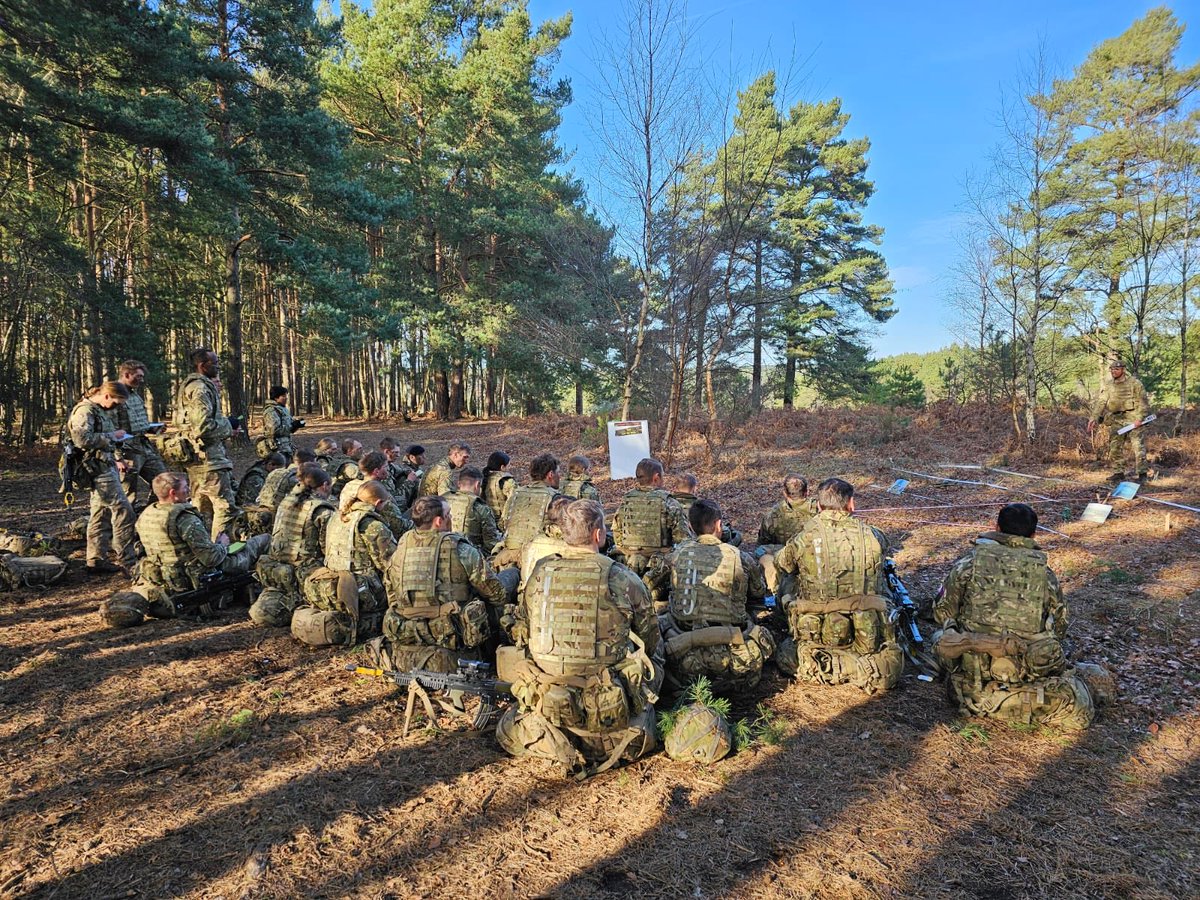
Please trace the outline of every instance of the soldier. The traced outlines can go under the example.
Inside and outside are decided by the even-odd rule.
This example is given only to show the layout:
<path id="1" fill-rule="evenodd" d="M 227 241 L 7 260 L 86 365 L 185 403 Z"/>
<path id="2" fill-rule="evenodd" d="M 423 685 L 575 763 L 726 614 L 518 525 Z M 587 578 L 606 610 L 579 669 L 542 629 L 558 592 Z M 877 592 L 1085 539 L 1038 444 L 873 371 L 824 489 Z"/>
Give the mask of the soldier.
<path id="1" fill-rule="evenodd" d="M 319 439 L 313 450 L 317 462 L 321 464 L 333 479 L 335 474 L 333 470 L 335 461 L 339 455 L 338 450 L 338 443 L 335 439 L 326 437 Z"/>
<path id="2" fill-rule="evenodd" d="M 340 451 L 335 451 L 331 456 L 327 469 L 333 481 L 331 491 L 332 496 L 339 497 L 343 488 L 351 481 L 358 480 L 362 478 L 359 462 L 363 454 L 363 446 L 361 442 L 353 438 L 344 438 L 341 444 Z"/>
<path id="3" fill-rule="evenodd" d="M 1044 553 L 1033 540 L 1038 516 L 1030 506 L 1020 503 L 1007 505 L 998 513 L 998 529 L 977 537 L 974 548 L 953 566 L 934 605 L 934 618 L 941 630 L 934 636 L 933 649 L 949 673 L 950 693 L 963 713 L 1025 724 L 1049 724 L 1072 730 L 1085 729 L 1093 720 L 1097 700 L 1104 698 L 1103 684 L 1093 679 L 1104 671 L 1095 666 L 1068 667 L 1062 645 L 1068 618 L 1062 591 Z"/>
<path id="4" fill-rule="evenodd" d="M 500 521 L 509 498 L 517 485 L 515 478 L 506 470 L 511 460 L 510 455 L 502 451 L 493 451 L 489 456 L 483 474 L 482 497 L 492 510 L 498 522 Z"/>
<path id="5" fill-rule="evenodd" d="M 1112 478 L 1119 479 L 1126 477 L 1124 467 L 1127 444 L 1132 452 L 1134 467 L 1128 477 L 1142 479 L 1147 473 L 1143 444 L 1140 431 L 1136 426 L 1124 435 L 1117 434 L 1121 427 L 1139 423 L 1149 412 L 1149 398 L 1141 382 L 1137 377 L 1127 373 L 1123 361 L 1119 359 L 1113 359 L 1110 364 L 1110 379 L 1103 383 L 1087 427 L 1090 435 L 1098 424 L 1108 422 L 1110 433 L 1108 448 L 1109 459 L 1119 468 Z"/>
<path id="6" fill-rule="evenodd" d="M 762 571 L 752 556 L 721 540 L 721 510 L 713 500 L 695 500 L 689 512 L 690 526 L 699 537 L 679 543 L 668 556 L 654 559 L 644 580 L 661 594 L 670 591 L 668 615 L 663 619 L 668 684 L 678 693 L 699 675 L 709 678 L 715 691 L 730 692 L 753 689 L 759 682 L 763 666 L 775 651 L 775 640 L 763 627 L 750 624 L 746 602 L 760 602 L 767 593 Z"/>
<path id="7" fill-rule="evenodd" d="M 115 428 L 111 418 L 112 413 L 129 398 L 129 390 L 123 383 L 110 381 L 91 392 L 76 404 L 68 419 L 66 437 L 81 456 L 77 471 L 84 473 L 91 484 L 90 509 L 87 530 L 87 571 L 89 575 L 103 575 L 129 571 L 134 564 L 134 513 L 120 481 L 127 463 L 116 458 L 120 445 L 128 436 L 125 430 Z M 121 565 L 115 566 L 107 560 L 110 540 Z"/>
<path id="8" fill-rule="evenodd" d="M 128 359 L 119 364 L 118 379 L 130 391 L 126 402 L 117 406 L 115 420 L 117 427 L 125 431 L 128 437 L 122 448 L 121 455 L 126 464 L 122 484 L 130 503 L 136 505 L 139 478 L 145 481 L 148 487 L 157 475 L 167 470 L 165 462 L 147 436 L 161 430 L 161 426 L 151 427 L 143 399 L 138 392 L 144 382 L 146 371 L 145 364 L 136 360 Z"/>
<path id="9" fill-rule="evenodd" d="M 678 501 L 686 518 L 693 504 L 699 499 L 697 493 L 699 481 L 696 475 L 689 473 L 674 476 L 674 484 L 671 496 Z M 728 523 L 723 523 L 723 529 L 720 540 L 739 548 L 743 539 L 742 533 L 734 528 Z"/>
<path id="10" fill-rule="evenodd" d="M 269 474 L 288 465 L 288 458 L 282 452 L 271 452 L 266 456 L 255 461 L 245 473 L 239 483 L 235 498 L 239 507 L 244 507 L 256 503 Z"/>
<path id="11" fill-rule="evenodd" d="M 574 501 L 568 496 L 560 494 L 552 498 L 546 512 L 544 529 L 526 544 L 521 553 L 520 572 L 520 580 L 518 588 L 518 596 L 523 598 L 525 588 L 535 566 L 542 559 L 557 552 L 566 545 L 561 530 L 563 516 L 567 507 Z"/>
<path id="12" fill-rule="evenodd" d="M 380 442 L 379 449 L 386 459 L 387 465 L 386 477 L 378 479 L 387 486 L 399 510 L 407 510 L 411 505 L 411 501 L 419 480 L 402 462 L 403 454 L 397 441 L 390 437 L 384 437 Z"/>
<path id="13" fill-rule="evenodd" d="M 491 510 L 479 496 L 482 473 L 477 467 L 465 466 L 454 470 L 450 477 L 450 489 L 442 496 L 450 506 L 452 519 L 456 531 L 464 536 L 486 556 L 490 556 L 501 537 L 495 518 Z"/>
<path id="14" fill-rule="evenodd" d="M 383 585 L 383 572 L 397 542 L 377 510 L 391 499 L 386 488 L 376 480 L 362 483 L 354 495 L 344 498 L 340 510 L 328 517 L 325 529 L 325 567 L 313 571 L 301 584 L 305 606 L 295 609 L 290 628 L 293 637 L 311 646 L 350 645 L 362 637 L 373 637 L 379 633 L 386 596 Z"/>
<path id="15" fill-rule="evenodd" d="M 589 475 L 592 464 L 588 457 L 581 455 L 571 456 L 568 462 L 568 480 L 562 485 L 561 490 L 564 495 L 573 499 L 588 499 L 601 502 L 600 492 L 595 488 Z"/>
<path id="16" fill-rule="evenodd" d="M 231 531 L 239 513 L 232 485 L 232 464 L 224 442 L 235 433 L 229 421 L 222 413 L 219 390 L 214 380 L 218 374 L 218 357 L 210 348 L 198 348 L 189 355 L 194 370 L 180 385 L 176 402 L 176 414 L 180 417 L 181 432 L 191 443 L 199 461 L 187 465 L 190 490 L 201 512 L 210 511 L 212 538 Z"/>
<path id="17" fill-rule="evenodd" d="M 166 471 L 155 477 L 152 487 L 158 500 L 144 511 L 137 521 L 137 532 L 146 554 L 139 566 L 139 577 L 132 590 L 146 598 L 146 608 L 141 613 L 163 618 L 175 617 L 176 613 L 171 597 L 199 588 L 202 575 L 215 571 L 228 575 L 250 572 L 269 543 L 270 535 L 259 535 L 251 539 L 238 552 L 230 553 L 230 536 L 223 532 L 212 539 L 197 510 L 190 502 L 190 485 L 188 475 Z"/>
<path id="18" fill-rule="evenodd" d="M 889 543 L 883 534 L 851 516 L 854 510 L 853 487 L 842 479 L 829 478 L 818 487 L 819 513 L 775 556 L 778 572 L 793 577 L 780 588 L 791 636 L 782 642 L 776 656 L 777 666 L 799 680 L 827 684 L 853 683 L 870 693 L 895 686 L 903 669 L 903 657 L 891 618 L 892 608 L 883 569 Z"/>
<path id="19" fill-rule="evenodd" d="M 677 543 L 695 538 L 680 504 L 663 489 L 663 465 L 653 458 L 645 458 L 638 463 L 635 472 L 638 486 L 628 492 L 622 500 L 614 519 L 613 532 L 615 555 L 640 576 L 644 575 L 653 559 L 670 553 Z M 656 610 L 661 613 L 666 611 L 666 595 L 651 594 Z"/>
<path id="20" fill-rule="evenodd" d="M 292 435 L 307 424 L 302 420 L 294 419 L 287 405 L 289 391 L 284 386 L 271 386 L 269 393 L 269 401 L 264 408 L 261 420 L 262 435 L 256 440 L 256 449 L 260 457 L 264 457 L 273 452 L 282 453 L 286 458 L 291 456 L 294 451 Z"/>
<path id="21" fill-rule="evenodd" d="M 558 494 L 559 478 L 558 459 L 548 452 L 535 456 L 530 465 L 530 483 L 516 488 L 510 496 L 502 516 L 500 524 L 504 531 L 502 549 L 497 555 L 496 562 L 498 566 L 519 566 L 522 550 L 527 543 L 543 531 L 546 523 L 545 515 L 552 498 Z"/>
<path id="22" fill-rule="evenodd" d="M 454 532 L 449 504 L 441 497 L 419 497 L 412 509 L 414 528 L 401 539 L 387 567 L 386 583 L 389 606 L 384 619 L 384 641 L 380 642 L 382 661 L 399 669 L 423 668 L 451 672 L 456 670 L 458 658 L 480 658 L 493 634 L 490 622 L 505 600 L 505 590 L 491 570 L 485 558 L 462 535 Z"/>
<path id="23" fill-rule="evenodd" d="M 516 627 L 522 651 L 503 650 L 506 661 L 511 653 L 519 658 L 501 667 L 512 682 L 515 701 L 497 724 L 496 737 L 502 748 L 515 757 L 528 756 L 554 761 L 578 779 L 602 772 L 623 761 L 634 760 L 654 749 L 654 688 L 659 679 L 649 655 L 658 650 L 659 630 L 644 583 L 632 571 L 598 552 L 606 538 L 602 506 L 593 500 L 576 500 L 565 511 L 562 528 L 567 547 L 540 561 L 533 570 L 523 608 L 527 617 Z"/>
<path id="24" fill-rule="evenodd" d="M 269 509 L 273 514 L 281 501 L 297 485 L 299 469 L 305 464 L 317 461 L 313 451 L 299 448 L 293 452 L 291 465 L 269 473 L 256 499 L 256 505 Z"/>
<path id="25" fill-rule="evenodd" d="M 360 486 L 369 481 L 376 481 L 387 486 L 384 480 L 389 474 L 387 458 L 382 452 L 374 451 L 361 457 L 359 461 L 360 476 L 346 483 L 337 496 L 337 502 L 342 506 L 359 491 Z M 376 505 L 376 512 L 383 520 L 396 539 L 412 528 L 411 520 L 398 507 L 389 489 L 389 500 L 385 503 Z"/>
<path id="26" fill-rule="evenodd" d="M 250 619 L 260 626 L 288 627 L 291 623 L 293 612 L 301 602 L 301 587 L 308 577 L 324 565 L 326 527 L 328 520 L 336 511 L 329 497 L 330 478 L 323 468 L 311 461 L 300 466 L 297 484 L 279 505 L 272 528 L 268 551 L 256 562 L 256 576 L 264 589 L 250 609 Z"/>
<path id="27" fill-rule="evenodd" d="M 430 467 L 421 480 L 417 493 L 417 497 L 431 496 L 440 496 L 448 490 L 450 473 L 455 469 L 466 465 L 469 460 L 471 452 L 471 447 L 465 443 L 455 442 L 448 449 L 447 456 Z"/>
<path id="28" fill-rule="evenodd" d="M 804 528 L 807 523 L 818 512 L 815 501 L 808 499 L 808 481 L 798 474 L 789 473 L 785 477 L 783 485 L 783 499 L 776 503 L 762 519 L 757 539 L 758 547 L 756 553 L 759 557 L 770 592 L 774 594 L 778 589 L 778 575 L 775 565 L 775 556 L 782 547 Z"/>

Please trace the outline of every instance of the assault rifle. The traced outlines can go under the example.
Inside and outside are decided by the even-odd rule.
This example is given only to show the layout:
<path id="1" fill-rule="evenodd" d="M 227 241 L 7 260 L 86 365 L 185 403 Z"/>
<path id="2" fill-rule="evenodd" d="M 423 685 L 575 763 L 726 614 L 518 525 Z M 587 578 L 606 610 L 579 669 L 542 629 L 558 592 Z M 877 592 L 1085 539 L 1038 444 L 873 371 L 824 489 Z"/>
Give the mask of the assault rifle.
<path id="1" fill-rule="evenodd" d="M 64 435 L 60 445 L 62 453 L 59 464 L 60 485 L 58 490 L 63 496 L 64 505 L 69 507 L 73 504 L 76 485 L 77 468 L 80 463 L 80 450 Z"/>
<path id="2" fill-rule="evenodd" d="M 359 675 L 390 678 L 400 687 L 409 689 L 403 734 L 407 734 L 415 697 L 421 696 L 430 719 L 434 720 L 434 713 L 424 691 L 469 693 L 480 697 L 480 706 L 472 723 L 474 728 L 481 729 L 487 726 L 497 710 L 497 702 L 500 698 L 511 695 L 511 683 L 494 679 L 491 665 L 480 661 L 459 659 L 457 673 L 444 673 L 421 669 L 415 669 L 405 672 L 360 666 L 352 663 L 345 666 L 347 670 Z"/>
<path id="3" fill-rule="evenodd" d="M 895 604 L 892 616 L 893 622 L 897 624 L 900 641 L 906 657 L 926 675 L 926 680 L 930 680 L 925 672 L 926 662 L 921 656 L 924 650 L 924 641 L 916 621 L 917 609 L 900 577 L 893 559 L 889 558 L 884 561 L 884 573 Z"/>
<path id="4" fill-rule="evenodd" d="M 216 610 L 225 608 L 225 595 L 255 583 L 254 573 L 227 574 L 219 570 L 201 574 L 199 587 L 170 597 L 177 616 L 192 615 L 204 618 L 211 617 Z"/>

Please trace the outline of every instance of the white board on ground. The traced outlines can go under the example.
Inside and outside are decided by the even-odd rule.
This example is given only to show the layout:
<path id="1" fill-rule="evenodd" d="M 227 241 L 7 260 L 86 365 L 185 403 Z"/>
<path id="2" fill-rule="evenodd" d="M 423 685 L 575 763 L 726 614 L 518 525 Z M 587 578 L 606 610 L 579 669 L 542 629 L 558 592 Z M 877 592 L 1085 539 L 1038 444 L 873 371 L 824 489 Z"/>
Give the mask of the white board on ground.
<path id="1" fill-rule="evenodd" d="M 1113 508 L 1111 505 L 1101 503 L 1093 502 L 1088 504 L 1080 517 L 1080 521 L 1083 521 L 1098 524 L 1105 522 L 1111 513 Z"/>
<path id="2" fill-rule="evenodd" d="M 635 477 L 637 464 L 643 459 L 650 456 L 649 430 L 647 420 L 608 423 L 608 434 L 610 461 L 610 477 L 615 480 Z"/>

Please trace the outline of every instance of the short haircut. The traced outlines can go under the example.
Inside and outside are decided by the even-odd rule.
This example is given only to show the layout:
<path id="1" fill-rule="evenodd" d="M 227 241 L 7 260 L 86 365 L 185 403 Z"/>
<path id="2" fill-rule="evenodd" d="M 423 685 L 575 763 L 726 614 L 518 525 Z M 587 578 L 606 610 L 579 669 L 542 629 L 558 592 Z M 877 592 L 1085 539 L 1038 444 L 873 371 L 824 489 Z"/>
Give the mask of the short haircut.
<path id="1" fill-rule="evenodd" d="M 561 528 L 564 513 L 567 507 L 575 500 L 567 495 L 559 494 L 552 498 L 547 508 L 545 516 L 547 523 Z"/>
<path id="2" fill-rule="evenodd" d="M 688 493 L 694 494 L 699 485 L 699 479 L 693 473 L 684 473 L 677 476 L 677 484 L 681 484 L 686 488 Z"/>
<path id="3" fill-rule="evenodd" d="M 1037 512 L 1029 505 L 1022 503 L 1014 503 L 1003 506 L 998 515 L 998 529 L 1001 533 L 1029 538 L 1035 534 L 1038 521 Z"/>
<path id="4" fill-rule="evenodd" d="M 691 505 L 688 514 L 689 522 L 694 532 L 699 535 L 712 533 L 714 524 L 722 517 L 721 510 L 715 501 L 708 499 L 700 499 Z"/>
<path id="5" fill-rule="evenodd" d="M 172 490 L 178 491 L 183 485 L 187 484 L 188 479 L 185 473 L 167 471 L 159 474 L 153 480 L 151 486 L 156 497 L 160 500 L 165 500 Z"/>
<path id="6" fill-rule="evenodd" d="M 207 361 L 209 356 L 215 352 L 210 348 L 204 347 L 200 347 L 191 351 L 189 355 L 190 363 L 194 369 Z"/>
<path id="7" fill-rule="evenodd" d="M 341 451 L 352 458 L 356 458 L 355 453 L 361 455 L 362 445 L 357 439 L 351 438 L 344 438 L 341 444 Z"/>
<path id="8" fill-rule="evenodd" d="M 574 501 L 567 506 L 563 514 L 561 528 L 565 542 L 572 546 L 590 546 L 593 532 L 604 527 L 604 515 L 603 508 L 597 501 L 581 499 Z"/>
<path id="9" fill-rule="evenodd" d="M 316 461 L 316 455 L 312 450 L 300 448 L 297 448 L 293 453 L 292 459 L 295 464 L 300 465 Z"/>
<path id="10" fill-rule="evenodd" d="M 317 463 L 309 461 L 300 465 L 297 474 L 298 483 L 311 490 L 315 490 L 324 485 L 331 483 L 331 478 L 324 468 Z"/>
<path id="11" fill-rule="evenodd" d="M 854 488 L 847 482 L 838 478 L 828 478 L 818 486 L 817 498 L 820 509 L 838 510 L 843 511 L 847 509 L 854 495 Z"/>
<path id="12" fill-rule="evenodd" d="M 381 451 L 372 451 L 363 455 L 359 462 L 360 468 L 365 474 L 374 471 L 387 465 L 387 458 Z"/>
<path id="13" fill-rule="evenodd" d="M 426 529 L 431 526 L 435 518 L 448 516 L 450 512 L 449 504 L 439 496 L 425 496 L 416 500 L 411 509 L 410 514 L 415 527 L 419 529 Z"/>
<path id="14" fill-rule="evenodd" d="M 144 363 L 135 359 L 126 359 L 119 364 L 118 369 L 118 375 L 132 374 L 139 370 L 145 371 L 147 367 Z"/>
<path id="15" fill-rule="evenodd" d="M 122 400 L 127 400 L 131 393 L 128 387 L 119 381 L 106 381 L 100 386 L 100 390 L 108 393 Z"/>
<path id="16" fill-rule="evenodd" d="M 379 443 L 379 448 L 382 450 L 395 450 L 398 446 L 398 442 L 393 438 L 389 436 L 385 436 Z"/>
<path id="17" fill-rule="evenodd" d="M 287 457 L 282 453 L 278 451 L 273 451 L 265 457 L 264 463 L 277 468 L 287 465 L 288 463 Z"/>
<path id="18" fill-rule="evenodd" d="M 571 478 L 576 478 L 586 475 L 590 471 L 592 464 L 591 460 L 587 457 L 582 455 L 571 456 L 568 462 L 568 473 Z"/>
<path id="19" fill-rule="evenodd" d="M 492 452 L 488 457 L 485 468 L 490 471 L 494 471 L 499 470 L 510 463 L 511 459 L 510 455 L 503 451 L 498 450 Z"/>
<path id="20" fill-rule="evenodd" d="M 647 457 L 642 459 L 636 466 L 635 475 L 637 483 L 642 486 L 647 486 L 652 483 L 656 475 L 662 475 L 664 471 L 662 463 L 655 459 Z"/>
<path id="21" fill-rule="evenodd" d="M 808 484 L 807 479 L 797 474 L 790 473 L 784 477 L 783 488 L 786 497 L 790 499 L 800 499 L 808 495 Z"/>
<path id="22" fill-rule="evenodd" d="M 559 460 L 552 453 L 543 453 L 534 457 L 530 464 L 530 478 L 536 481 L 543 481 L 550 474 L 558 470 L 559 466 Z"/>
<path id="23" fill-rule="evenodd" d="M 447 451 L 447 455 L 459 451 L 465 452 L 469 455 L 472 451 L 471 445 L 461 442 L 455 442 L 450 444 Z"/>
<path id="24" fill-rule="evenodd" d="M 319 440 L 315 446 L 314 451 L 317 455 L 337 449 L 338 445 L 337 441 L 335 439 L 326 437 Z"/>
<path id="25" fill-rule="evenodd" d="M 277 385 L 271 387 L 268 395 L 270 399 L 275 400 L 281 397 L 289 395 L 289 390 L 283 386 Z"/>
<path id="26" fill-rule="evenodd" d="M 455 469 L 450 475 L 450 484 L 453 489 L 457 490 L 463 482 L 473 482 L 478 483 L 482 481 L 483 477 L 481 470 L 473 466 L 466 466 Z"/>
<path id="27" fill-rule="evenodd" d="M 422 445 L 415 444 L 408 447 L 405 452 L 405 456 L 421 456 L 425 454 L 426 450 Z"/>

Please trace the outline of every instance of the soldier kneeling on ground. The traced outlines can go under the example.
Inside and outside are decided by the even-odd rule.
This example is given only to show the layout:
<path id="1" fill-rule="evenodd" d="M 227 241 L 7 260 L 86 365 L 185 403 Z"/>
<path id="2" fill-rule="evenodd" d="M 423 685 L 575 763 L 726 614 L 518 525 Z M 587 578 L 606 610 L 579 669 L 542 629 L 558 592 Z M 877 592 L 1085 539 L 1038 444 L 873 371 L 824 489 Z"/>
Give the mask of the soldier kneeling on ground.
<path id="1" fill-rule="evenodd" d="M 789 576 L 779 588 L 791 635 L 780 644 L 775 660 L 780 669 L 802 681 L 827 684 L 851 683 L 871 693 L 895 686 L 902 672 L 904 659 L 896 634 L 884 566 L 889 541 L 882 533 L 851 516 L 854 510 L 853 487 L 842 479 L 830 478 L 818 487 L 819 513 L 777 554 L 776 565 L 782 576 Z"/>
<path id="2" fill-rule="evenodd" d="M 221 577 L 249 573 L 269 543 L 270 535 L 257 535 L 235 552 L 229 553 L 230 537 L 223 532 L 213 541 L 198 511 L 190 502 L 190 488 L 187 474 L 166 471 L 155 477 L 151 485 L 158 502 L 149 505 L 136 522 L 136 531 L 146 554 L 139 564 L 137 579 L 130 589 L 115 594 L 101 605 L 101 617 L 112 627 L 139 625 L 146 615 L 162 618 L 177 617 L 176 597 L 211 585 L 215 596 L 220 594 Z"/>
<path id="3" fill-rule="evenodd" d="M 272 452 L 258 460 L 246 471 L 238 485 L 235 498 L 244 518 L 246 533 L 253 534 L 270 533 L 272 525 L 272 510 L 257 505 L 258 498 L 270 473 L 287 466 L 289 462 L 282 452 Z"/>
<path id="4" fill-rule="evenodd" d="M 699 500 L 697 492 L 699 488 L 699 478 L 693 473 L 683 473 L 672 477 L 673 489 L 670 495 L 678 502 L 686 515 L 690 513 L 693 504 Z M 719 537 L 721 541 L 731 544 L 735 547 L 740 547 L 743 540 L 743 534 L 729 523 L 723 520 L 721 533 Z"/>
<path id="5" fill-rule="evenodd" d="M 722 522 L 720 507 L 712 500 L 696 500 L 689 510 L 689 523 L 699 538 L 682 542 L 667 557 L 653 561 L 645 579 L 653 589 L 663 582 L 669 582 L 669 609 L 660 619 L 664 636 L 668 686 L 674 693 L 683 689 L 698 676 L 706 676 L 718 694 L 751 689 L 760 681 L 764 664 L 776 651 L 775 639 L 760 625 L 751 625 L 747 611 L 747 601 L 761 601 L 767 592 L 761 569 L 752 556 L 721 540 Z"/>
<path id="6" fill-rule="evenodd" d="M 527 587 L 525 604 L 521 608 L 527 618 L 516 627 L 520 648 L 501 648 L 498 654 L 498 675 L 511 682 L 515 701 L 497 725 L 496 736 L 502 748 L 514 756 L 531 756 L 554 761 L 579 780 L 644 755 L 655 748 L 654 704 L 660 676 L 650 658 L 659 643 L 659 629 L 645 585 L 632 571 L 598 552 L 606 538 L 603 509 L 596 501 L 576 500 L 564 512 L 562 528 L 567 547 L 537 563 Z"/>
<path id="7" fill-rule="evenodd" d="M 1052 725 L 1078 731 L 1092 724 L 1096 706 L 1112 698 L 1112 678 L 1102 666 L 1080 663 L 1069 667 L 1063 647 L 1068 617 L 1060 585 L 1047 563 L 1047 556 L 1033 540 L 1038 518 L 1031 506 L 1019 503 L 1007 505 L 999 512 L 997 530 L 977 537 L 974 548 L 954 565 L 934 606 L 934 617 L 941 630 L 933 638 L 934 652 L 947 671 L 951 695 L 962 712 L 1016 723 Z"/>
<path id="8" fill-rule="evenodd" d="M 302 587 L 309 576 L 324 565 L 326 529 L 329 518 L 336 514 L 335 505 L 328 499 L 331 480 L 327 472 L 313 461 L 300 466 L 298 483 L 279 505 L 271 533 L 269 549 L 257 562 L 256 575 L 264 589 L 249 610 L 251 620 L 261 626 L 290 627 L 295 608 L 301 605 Z"/>
<path id="9" fill-rule="evenodd" d="M 767 513 L 760 524 L 757 540 L 758 546 L 755 553 L 762 566 L 768 589 L 772 594 L 778 591 L 779 579 L 775 564 L 775 556 L 818 512 L 816 501 L 808 499 L 808 480 L 798 474 L 788 473 L 783 481 L 783 497 Z"/>

